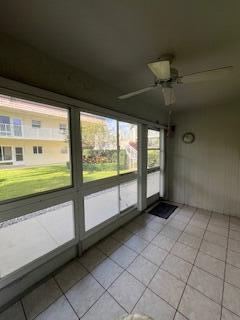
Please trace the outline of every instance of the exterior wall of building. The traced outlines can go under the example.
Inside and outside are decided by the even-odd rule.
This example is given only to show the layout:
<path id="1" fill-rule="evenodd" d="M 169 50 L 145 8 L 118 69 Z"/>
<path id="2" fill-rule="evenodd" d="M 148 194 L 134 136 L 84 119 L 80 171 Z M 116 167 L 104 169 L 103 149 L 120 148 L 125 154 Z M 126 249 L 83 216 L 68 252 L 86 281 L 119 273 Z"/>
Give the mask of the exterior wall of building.
<path id="1" fill-rule="evenodd" d="M 38 141 L 19 139 L 11 139 L 5 138 L 7 139 L 0 139 L 0 146 L 8 146 L 12 147 L 12 154 L 13 162 L 12 160 L 13 165 L 22 165 L 31 166 L 38 165 L 59 164 L 63 164 L 69 161 L 69 149 L 68 144 L 64 141 L 43 141 L 38 140 Z M 15 148 L 18 147 L 23 147 L 23 161 L 16 161 L 16 157 Z M 42 154 L 34 154 L 33 150 L 33 146 L 42 147 Z"/>

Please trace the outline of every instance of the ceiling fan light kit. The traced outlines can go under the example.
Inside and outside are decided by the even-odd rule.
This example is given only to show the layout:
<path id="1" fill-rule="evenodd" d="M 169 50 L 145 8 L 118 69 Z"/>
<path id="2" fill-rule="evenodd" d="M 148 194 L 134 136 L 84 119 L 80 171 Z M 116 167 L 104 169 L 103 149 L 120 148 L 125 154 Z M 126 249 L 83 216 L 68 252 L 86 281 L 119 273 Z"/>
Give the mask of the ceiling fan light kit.
<path id="1" fill-rule="evenodd" d="M 161 61 L 150 63 L 149 62 L 148 66 L 153 73 L 156 77 L 156 78 L 161 80 L 163 81 L 167 81 L 169 80 L 171 76 L 170 69 L 170 62 L 166 60 L 167 61 Z"/>
<path id="2" fill-rule="evenodd" d="M 174 92 L 173 85 L 179 85 L 191 83 L 207 81 L 220 79 L 226 76 L 233 68 L 232 66 L 226 66 L 209 70 L 194 73 L 187 75 L 179 76 L 178 71 L 174 68 L 170 67 L 173 60 L 173 56 L 169 55 L 165 55 L 157 61 L 148 64 L 149 68 L 154 75 L 155 76 L 155 80 L 153 85 L 133 92 L 122 95 L 117 98 L 122 99 L 126 99 L 131 97 L 154 89 L 161 88 L 164 100 L 165 105 L 168 106 L 174 104 L 176 100 Z"/>

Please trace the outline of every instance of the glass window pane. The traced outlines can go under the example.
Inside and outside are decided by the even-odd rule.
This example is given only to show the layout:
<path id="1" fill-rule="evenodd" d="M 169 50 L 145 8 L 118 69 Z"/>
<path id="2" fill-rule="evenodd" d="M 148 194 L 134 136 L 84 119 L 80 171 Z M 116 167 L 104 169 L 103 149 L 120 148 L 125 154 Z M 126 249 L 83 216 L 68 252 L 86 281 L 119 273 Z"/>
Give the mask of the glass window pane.
<path id="1" fill-rule="evenodd" d="M 9 116 L 5 116 L 0 114 L 0 136 L 7 136 L 11 134 L 10 118 Z M 2 112 L 1 110 L 0 112 Z"/>
<path id="2" fill-rule="evenodd" d="M 160 189 L 160 171 L 155 171 L 157 172 L 154 172 L 147 174 L 147 198 L 155 194 L 159 193 Z"/>
<path id="3" fill-rule="evenodd" d="M 83 163 L 83 181 L 86 182 L 100 179 L 117 175 L 117 121 L 113 119 L 109 118 L 86 113 L 81 113 L 81 123 Z"/>
<path id="4" fill-rule="evenodd" d="M 155 130 L 150 130 L 149 128 L 148 133 L 148 149 L 154 148 L 155 149 L 159 149 L 160 147 L 160 132 Z"/>
<path id="5" fill-rule="evenodd" d="M 160 164 L 160 152 L 159 150 L 155 150 L 151 149 L 153 150 L 148 150 L 148 160 L 147 165 L 148 163 L 148 169 L 151 168 L 158 167 Z"/>
<path id="6" fill-rule="evenodd" d="M 114 187 L 85 196 L 84 200 L 85 222 L 85 229 L 86 231 L 96 226 L 115 215 L 119 213 L 118 187 Z"/>
<path id="7" fill-rule="evenodd" d="M 137 180 L 133 180 L 135 181 L 128 182 L 120 185 L 120 210 L 122 211 L 132 206 L 137 204 Z"/>
<path id="8" fill-rule="evenodd" d="M 5 147 L 7 146 L 3 147 L 3 157 L 5 161 L 9 161 L 12 160 L 12 148 L 10 147 Z"/>
<path id="9" fill-rule="evenodd" d="M 38 211 L 10 220 L 0 223 L 0 259 L 1 263 L 0 268 L 0 278 L 1 278 L 37 259 L 69 241 L 75 238 L 73 201 L 69 201 L 61 204 Z"/>
<path id="10" fill-rule="evenodd" d="M 69 118 L 68 110 L 12 97 L 0 95 L 0 146 L 2 146 L 0 160 L 0 201 L 60 188 L 71 185 L 71 179 L 70 152 L 62 154 L 61 149 L 65 147 L 69 150 L 69 139 L 68 130 L 64 134 L 59 131 L 59 123 L 64 123 L 68 128 Z M 17 151 L 22 150 L 21 154 Z"/>
<path id="11" fill-rule="evenodd" d="M 124 173 L 135 171 L 137 170 L 137 158 L 138 154 L 137 135 L 137 125 L 125 122 L 119 122 L 119 143 L 120 149 L 119 153 L 120 171 L 121 174 Z"/>

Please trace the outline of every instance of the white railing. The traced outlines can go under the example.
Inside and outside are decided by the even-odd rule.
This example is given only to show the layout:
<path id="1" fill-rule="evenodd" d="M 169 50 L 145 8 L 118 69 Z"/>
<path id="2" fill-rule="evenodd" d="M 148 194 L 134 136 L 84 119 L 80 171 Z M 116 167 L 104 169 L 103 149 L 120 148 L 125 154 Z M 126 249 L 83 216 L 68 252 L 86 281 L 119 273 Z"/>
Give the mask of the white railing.
<path id="1" fill-rule="evenodd" d="M 62 141 L 66 139 L 68 134 L 68 130 L 62 130 L 55 128 L 34 128 L 30 126 L 24 125 L 16 125 L 10 124 L 0 123 L 0 137 L 10 138 L 14 137 L 15 138 L 34 139 L 49 140 L 58 140 Z"/>
<path id="2" fill-rule="evenodd" d="M 135 167 L 137 162 L 137 150 L 129 144 L 127 144 L 125 148 L 128 158 L 130 168 Z"/>

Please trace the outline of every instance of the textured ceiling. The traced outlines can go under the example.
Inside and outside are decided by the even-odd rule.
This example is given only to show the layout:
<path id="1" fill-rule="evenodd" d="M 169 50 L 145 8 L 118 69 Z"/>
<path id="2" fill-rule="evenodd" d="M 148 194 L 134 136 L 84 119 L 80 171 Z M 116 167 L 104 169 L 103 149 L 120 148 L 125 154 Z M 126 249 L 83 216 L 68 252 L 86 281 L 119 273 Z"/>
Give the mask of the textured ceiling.
<path id="1" fill-rule="evenodd" d="M 174 110 L 220 104 L 226 104 L 240 99 L 240 64 L 239 60 L 240 52 L 240 0 L 215 0 L 187 1 L 173 0 L 169 1 L 151 0 L 43 0 L 19 1 L 9 0 L 0 2 L 0 25 L 1 31 L 46 53 L 53 58 L 73 66 L 119 89 L 119 94 L 139 89 L 153 83 L 153 76 L 146 66 L 148 62 L 157 60 L 160 55 L 172 52 L 175 56 L 174 66 L 179 70 L 180 74 L 186 74 L 207 69 L 230 65 L 234 65 L 234 71 L 228 78 L 216 81 L 178 86 L 176 90 L 177 103 L 172 107 Z M 151 105 L 164 107 L 160 91 L 152 91 L 131 99 Z"/>

